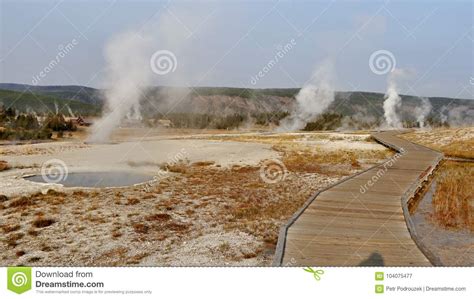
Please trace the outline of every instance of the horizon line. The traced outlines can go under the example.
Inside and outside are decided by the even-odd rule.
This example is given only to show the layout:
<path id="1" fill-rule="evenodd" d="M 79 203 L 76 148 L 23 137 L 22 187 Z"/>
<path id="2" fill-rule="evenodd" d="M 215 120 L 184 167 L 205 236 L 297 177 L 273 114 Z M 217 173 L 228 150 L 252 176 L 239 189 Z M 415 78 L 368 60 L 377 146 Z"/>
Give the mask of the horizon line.
<path id="1" fill-rule="evenodd" d="M 185 86 L 163 85 L 150 85 L 149 88 L 181 88 L 185 89 L 194 88 L 231 88 L 236 89 L 259 90 L 264 90 L 273 89 L 280 90 L 297 89 L 301 89 L 302 87 L 251 87 L 220 86 Z M 101 88 L 93 87 L 85 85 L 71 84 L 36 85 L 24 83 L 0 82 L 0 84 L 4 84 L 21 85 L 32 87 L 75 87 L 88 88 L 98 90 L 106 90 L 106 88 Z M 474 98 L 464 98 L 449 96 L 425 96 L 427 95 L 420 96 L 409 94 L 398 94 L 401 96 L 419 98 L 447 98 L 461 100 L 474 100 Z M 385 92 L 378 91 L 358 90 L 335 90 L 334 93 L 352 93 L 357 92 L 364 93 L 368 93 L 385 94 Z"/>

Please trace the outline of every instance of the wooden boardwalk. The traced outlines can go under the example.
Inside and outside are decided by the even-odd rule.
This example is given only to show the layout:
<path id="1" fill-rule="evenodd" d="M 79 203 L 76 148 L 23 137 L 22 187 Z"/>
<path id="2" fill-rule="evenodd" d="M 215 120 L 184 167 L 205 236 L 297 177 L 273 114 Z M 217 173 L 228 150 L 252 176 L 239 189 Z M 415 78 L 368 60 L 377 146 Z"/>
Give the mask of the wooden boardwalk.
<path id="1" fill-rule="evenodd" d="M 274 265 L 303 266 L 369 266 L 374 265 L 397 266 L 430 266 L 436 259 L 424 248 L 416 243 L 417 237 L 410 219 L 405 217 L 408 213 L 406 203 L 431 173 L 443 157 L 441 153 L 396 137 L 397 132 L 387 131 L 371 135 L 381 143 L 398 151 L 397 155 L 381 164 L 338 183 L 320 192 L 308 200 L 304 207 L 294 215 L 286 225 L 281 229 L 274 261 Z"/>

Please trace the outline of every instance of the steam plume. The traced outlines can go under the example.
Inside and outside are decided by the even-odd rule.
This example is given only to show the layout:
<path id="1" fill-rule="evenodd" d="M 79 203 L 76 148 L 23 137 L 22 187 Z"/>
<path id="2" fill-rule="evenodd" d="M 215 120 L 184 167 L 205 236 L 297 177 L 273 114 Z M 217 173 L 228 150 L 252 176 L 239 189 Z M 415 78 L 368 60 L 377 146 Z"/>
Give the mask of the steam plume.
<path id="1" fill-rule="evenodd" d="M 474 109 L 471 107 L 463 105 L 455 107 L 449 109 L 448 116 L 448 121 L 450 126 L 463 126 L 468 125 L 472 126 L 474 117 Z"/>
<path id="2" fill-rule="evenodd" d="M 92 129 L 92 134 L 89 138 L 89 142 L 103 142 L 108 140 L 112 131 L 131 111 L 134 118 L 140 118 L 139 106 L 139 102 L 142 93 L 151 80 L 151 74 L 149 70 L 149 50 L 151 46 L 151 39 L 147 37 L 139 36 L 136 32 L 128 31 L 113 38 L 107 45 L 105 50 L 105 54 L 107 65 L 107 70 L 106 83 L 108 87 L 105 93 L 106 103 L 105 114 L 99 121 L 95 123 Z"/>
<path id="3" fill-rule="evenodd" d="M 397 80 L 404 75 L 403 70 L 399 69 L 394 69 L 390 74 L 388 78 L 388 86 L 383 105 L 384 112 L 384 116 L 387 126 L 391 128 L 402 128 L 402 123 L 399 114 L 399 110 L 401 107 L 401 98 L 398 93 Z"/>
<path id="4" fill-rule="evenodd" d="M 302 87 L 302 88 L 296 96 L 296 107 L 292 114 L 281 121 L 281 126 L 277 129 L 280 131 L 290 131 L 302 129 L 306 126 L 306 124 L 325 111 L 334 100 L 335 99 L 334 84 L 334 69 L 333 65 L 330 61 L 326 61 L 318 67 L 313 74 L 310 81 Z"/>
<path id="5" fill-rule="evenodd" d="M 71 117 L 75 118 L 75 115 L 72 110 L 68 104 L 65 105 L 67 109 L 69 114 Z"/>
<path id="6" fill-rule="evenodd" d="M 448 110 L 446 106 L 442 106 L 439 113 L 439 117 L 442 125 L 446 124 L 448 120 L 448 114 L 447 116 Z"/>
<path id="7" fill-rule="evenodd" d="M 167 13 L 160 15 L 158 22 L 152 22 L 137 32 L 129 31 L 121 34 L 112 39 L 107 45 L 105 51 L 107 66 L 107 75 L 106 84 L 108 88 L 105 93 L 106 103 L 105 112 L 101 120 L 95 123 L 88 141 L 93 142 L 103 142 L 108 140 L 114 128 L 118 126 L 124 118 L 135 120 L 142 120 L 140 100 L 150 89 L 148 88 L 158 76 L 174 72 L 177 63 L 176 56 L 180 57 L 180 63 L 185 60 L 185 56 L 180 52 L 190 43 L 189 32 L 178 22 L 175 14 L 179 14 L 179 20 L 196 23 L 198 12 L 183 14 L 180 10 L 175 8 L 173 14 Z M 182 77 L 168 74 L 172 77 L 166 77 L 167 82 L 173 85 L 190 85 Z M 160 55 L 154 56 L 158 53 L 166 53 L 167 57 Z M 170 102 L 177 97 L 170 98 Z M 202 23 L 202 18 L 197 20 Z M 189 47 L 190 51 L 194 49 Z"/>
<path id="8" fill-rule="evenodd" d="M 419 124 L 420 128 L 424 128 L 425 126 L 426 117 L 428 116 L 432 109 L 432 107 L 431 103 L 428 98 L 420 98 L 421 102 L 421 106 L 417 106 L 414 111 L 416 118 L 416 119 Z"/>

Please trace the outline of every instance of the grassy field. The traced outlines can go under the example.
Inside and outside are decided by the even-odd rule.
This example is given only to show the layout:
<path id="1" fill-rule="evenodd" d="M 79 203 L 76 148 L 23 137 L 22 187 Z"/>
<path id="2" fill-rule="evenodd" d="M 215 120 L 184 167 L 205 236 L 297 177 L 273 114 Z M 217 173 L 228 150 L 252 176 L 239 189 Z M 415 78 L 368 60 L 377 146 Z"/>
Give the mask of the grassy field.
<path id="1" fill-rule="evenodd" d="M 463 128 L 444 128 L 434 129 L 427 131 L 413 131 L 409 133 L 403 134 L 399 136 L 408 140 L 428 147 L 442 152 L 446 155 L 452 157 L 466 158 L 473 159 L 474 157 L 474 127 L 467 127 Z"/>
<path id="2" fill-rule="evenodd" d="M 371 148 L 370 146 L 365 148 L 354 148 L 344 146 L 354 142 L 368 145 L 372 144 L 371 139 L 367 134 L 345 134 L 323 133 L 305 133 L 303 134 L 252 135 L 252 134 L 245 135 L 213 136 L 207 138 L 224 141 L 253 142 L 271 144 L 273 149 L 281 153 L 283 163 L 291 170 L 297 172 L 302 172 L 314 168 L 318 168 L 318 172 L 322 172 L 325 167 L 329 173 L 332 166 L 337 164 L 342 165 L 350 165 L 355 168 L 360 167 L 360 164 L 366 163 L 370 164 L 388 157 L 392 153 L 389 149 Z"/>
<path id="3" fill-rule="evenodd" d="M 445 161 L 439 170 L 439 175 L 436 179 L 437 184 L 435 193 L 432 200 L 433 206 L 433 219 L 438 223 L 447 228 L 464 229 L 468 229 L 474 233 L 474 187 L 473 183 L 474 175 L 474 164 L 472 163 Z"/>

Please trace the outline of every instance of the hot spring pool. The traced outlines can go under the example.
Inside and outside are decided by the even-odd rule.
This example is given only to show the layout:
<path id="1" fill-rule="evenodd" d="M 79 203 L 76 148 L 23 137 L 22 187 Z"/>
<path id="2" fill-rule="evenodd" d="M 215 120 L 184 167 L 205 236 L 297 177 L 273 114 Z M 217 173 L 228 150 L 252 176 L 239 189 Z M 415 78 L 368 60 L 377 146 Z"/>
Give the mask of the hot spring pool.
<path id="1" fill-rule="evenodd" d="M 78 172 L 76 173 L 70 173 L 60 178 L 48 178 L 47 176 L 37 175 L 24 178 L 27 180 L 42 183 L 56 183 L 61 184 L 66 187 L 95 187 L 99 188 L 104 187 L 117 187 L 128 186 L 152 180 L 154 176 L 131 172 Z"/>

